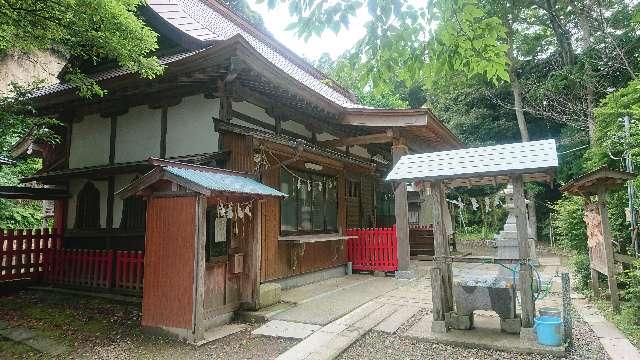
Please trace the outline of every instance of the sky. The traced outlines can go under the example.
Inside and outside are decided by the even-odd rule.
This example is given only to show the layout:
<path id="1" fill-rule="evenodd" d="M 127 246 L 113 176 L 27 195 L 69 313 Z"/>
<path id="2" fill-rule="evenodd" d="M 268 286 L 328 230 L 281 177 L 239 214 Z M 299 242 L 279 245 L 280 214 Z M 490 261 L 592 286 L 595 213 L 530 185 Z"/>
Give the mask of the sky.
<path id="1" fill-rule="evenodd" d="M 289 13 L 286 5 L 279 4 L 275 9 L 271 10 L 267 7 L 266 1 L 260 4 L 255 4 L 255 2 L 249 1 L 251 8 L 260 13 L 264 21 L 266 28 L 272 33 L 275 38 L 297 54 L 310 60 L 317 60 L 323 53 L 327 53 L 334 59 L 341 54 L 355 45 L 358 40 L 364 36 L 365 32 L 364 25 L 370 18 L 365 6 L 361 8 L 355 17 L 353 17 L 348 30 L 343 30 L 336 34 L 329 30 L 324 32 L 321 37 L 313 36 L 305 43 L 305 40 L 297 37 L 293 31 L 286 31 L 285 29 L 293 20 Z"/>

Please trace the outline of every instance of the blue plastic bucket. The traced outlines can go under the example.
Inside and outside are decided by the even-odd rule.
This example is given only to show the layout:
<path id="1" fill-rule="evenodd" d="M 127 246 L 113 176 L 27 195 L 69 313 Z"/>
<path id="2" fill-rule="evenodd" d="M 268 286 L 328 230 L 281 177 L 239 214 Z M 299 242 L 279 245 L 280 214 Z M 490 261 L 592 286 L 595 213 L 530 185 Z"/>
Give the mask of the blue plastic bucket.
<path id="1" fill-rule="evenodd" d="M 534 319 L 534 326 L 539 344 L 549 346 L 560 346 L 562 342 L 562 338 L 563 324 L 562 319 L 558 317 L 548 316 L 541 316 Z"/>

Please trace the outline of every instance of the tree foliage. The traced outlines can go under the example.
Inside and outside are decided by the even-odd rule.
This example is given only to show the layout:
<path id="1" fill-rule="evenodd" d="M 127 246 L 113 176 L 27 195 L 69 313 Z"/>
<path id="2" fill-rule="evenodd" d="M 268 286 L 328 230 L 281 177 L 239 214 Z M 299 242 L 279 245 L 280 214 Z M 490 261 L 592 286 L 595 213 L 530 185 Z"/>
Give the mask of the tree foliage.
<path id="1" fill-rule="evenodd" d="M 157 48 L 157 34 L 144 23 L 137 15 L 137 10 L 144 0 L 50 0 L 46 1 L 32 0 L 0 0 L 0 53 L 17 50 L 29 53 L 35 50 L 54 50 L 67 59 L 96 63 L 106 61 L 113 61 L 120 67 L 134 71 L 144 77 L 150 78 L 158 75 L 164 70 L 153 53 Z M 85 96 L 102 93 L 100 87 L 83 73 L 78 66 L 71 64 L 65 75 L 65 79 L 77 85 L 81 94 Z"/>

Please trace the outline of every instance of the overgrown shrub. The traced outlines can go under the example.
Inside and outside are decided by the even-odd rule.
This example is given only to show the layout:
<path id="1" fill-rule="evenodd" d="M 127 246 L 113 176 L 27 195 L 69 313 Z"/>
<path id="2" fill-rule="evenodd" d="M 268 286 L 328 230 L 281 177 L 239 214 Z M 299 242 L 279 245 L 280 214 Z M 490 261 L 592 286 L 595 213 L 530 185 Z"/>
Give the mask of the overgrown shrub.
<path id="1" fill-rule="evenodd" d="M 636 324 L 640 324 L 640 261 L 636 261 L 634 265 L 630 269 L 623 272 L 619 278 L 622 286 L 624 290 L 622 294 L 622 299 L 627 303 L 629 308 L 635 317 L 636 319 Z"/>
<path id="2" fill-rule="evenodd" d="M 565 250 L 572 250 L 582 254 L 588 254 L 586 228 L 583 218 L 584 208 L 584 201 L 580 197 L 564 195 L 556 204 L 552 206 L 554 212 L 552 221 L 554 232 L 555 244 Z"/>
<path id="3" fill-rule="evenodd" d="M 575 276 L 575 287 L 581 291 L 585 291 L 589 289 L 590 281 L 591 277 L 590 266 L 590 261 L 588 255 L 584 253 L 575 253 L 577 254 L 570 259 L 570 265 L 572 269 Z"/>

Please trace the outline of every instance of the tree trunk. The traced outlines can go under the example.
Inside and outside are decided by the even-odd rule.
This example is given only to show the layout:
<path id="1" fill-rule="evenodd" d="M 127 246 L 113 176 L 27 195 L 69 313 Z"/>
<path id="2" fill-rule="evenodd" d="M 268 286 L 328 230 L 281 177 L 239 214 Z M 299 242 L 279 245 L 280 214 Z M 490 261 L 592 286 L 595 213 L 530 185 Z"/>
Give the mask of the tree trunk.
<path id="1" fill-rule="evenodd" d="M 552 0 L 545 0 L 543 5 L 541 7 L 546 13 L 555 36 L 565 66 L 572 65 L 575 63 L 575 52 L 572 45 L 570 32 L 561 24 L 559 16 L 555 13 L 556 7 L 556 2 Z"/>
<path id="2" fill-rule="evenodd" d="M 585 72 L 585 93 L 587 110 L 586 111 L 588 132 L 590 143 L 593 144 L 594 140 L 595 124 L 593 111 L 594 103 L 594 90 L 591 82 L 593 78 L 593 73 L 590 64 L 589 59 L 586 59 Z M 588 14 L 590 3 L 588 0 L 583 9 L 575 4 L 574 6 L 577 11 L 580 26 L 582 33 L 583 46 L 585 50 L 589 49 L 592 45 L 591 35 L 591 26 Z"/>
<path id="3" fill-rule="evenodd" d="M 511 82 L 511 86 L 514 99 L 514 107 L 519 128 L 521 136 L 522 142 L 528 142 L 529 140 L 528 128 L 526 122 L 523 109 L 523 99 L 522 90 L 520 85 L 514 65 L 509 65 L 509 74 Z"/>
<path id="4" fill-rule="evenodd" d="M 507 52 L 510 63 L 508 69 L 514 101 L 514 109 L 515 111 L 522 142 L 529 142 L 529 137 L 528 130 L 523 109 L 523 98 L 522 91 L 517 74 L 517 60 L 514 55 L 513 50 L 513 29 L 510 21 L 506 19 L 505 23 L 507 30 L 508 49 Z"/>

